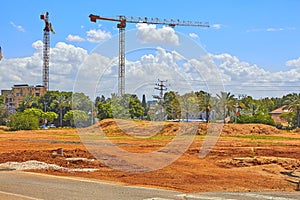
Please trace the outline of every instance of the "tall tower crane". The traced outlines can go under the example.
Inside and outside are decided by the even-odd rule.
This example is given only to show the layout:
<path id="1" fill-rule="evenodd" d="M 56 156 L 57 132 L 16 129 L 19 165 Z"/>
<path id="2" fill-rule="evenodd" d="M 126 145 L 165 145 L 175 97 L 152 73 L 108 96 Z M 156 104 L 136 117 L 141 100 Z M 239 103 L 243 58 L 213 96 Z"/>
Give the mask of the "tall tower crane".
<path id="1" fill-rule="evenodd" d="M 45 22 L 45 28 L 43 29 L 44 33 L 43 38 L 43 86 L 45 87 L 46 91 L 49 89 L 49 63 L 50 45 L 50 33 L 51 31 L 54 35 L 55 33 L 55 32 L 52 27 L 52 25 L 49 21 L 49 13 L 47 12 L 44 14 L 42 13 L 39 18 Z"/>
<path id="2" fill-rule="evenodd" d="M 172 20 L 174 19 L 168 20 L 166 19 L 162 20 L 158 18 L 149 18 L 133 17 L 119 16 L 115 18 L 102 17 L 97 15 L 90 14 L 89 17 L 92 22 L 96 22 L 98 20 L 104 20 L 118 22 L 117 27 L 119 30 L 119 62 L 118 83 L 118 95 L 120 96 L 124 94 L 125 92 L 125 33 L 126 23 L 143 23 L 150 24 L 165 25 L 169 26 L 173 28 L 176 26 L 190 26 L 209 27 L 209 24 L 206 22 L 194 22 L 190 21 Z"/>

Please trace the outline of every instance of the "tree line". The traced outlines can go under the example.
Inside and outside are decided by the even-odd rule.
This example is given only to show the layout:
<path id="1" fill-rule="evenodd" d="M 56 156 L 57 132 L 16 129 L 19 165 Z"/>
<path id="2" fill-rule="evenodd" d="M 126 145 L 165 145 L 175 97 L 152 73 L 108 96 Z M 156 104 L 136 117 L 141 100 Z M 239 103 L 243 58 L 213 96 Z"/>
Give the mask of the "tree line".
<path id="1" fill-rule="evenodd" d="M 281 124 L 276 124 L 270 115 L 271 111 L 282 106 L 291 112 L 283 113 L 280 117 L 288 123 L 289 128 L 300 127 L 300 94 L 292 93 L 279 98 L 269 98 L 255 99 L 250 96 L 244 95 L 235 96 L 229 92 L 221 92 L 215 96 L 204 91 L 192 92 L 181 94 L 173 91 L 165 92 L 162 99 L 155 101 L 147 101 L 144 94 L 141 101 L 135 94 L 125 94 L 121 96 L 113 94 L 108 99 L 104 95 L 97 97 L 93 102 L 89 97 L 82 93 L 63 92 L 55 91 L 47 91 L 44 95 L 37 97 L 31 95 L 23 97 L 19 106 L 13 113 L 4 103 L 3 96 L 0 96 L 0 124 L 9 126 L 11 130 L 30 129 L 38 129 L 41 125 L 54 124 L 61 127 L 66 126 L 87 126 L 92 125 L 96 118 L 100 120 L 108 118 L 133 119 L 140 120 L 184 120 L 201 119 L 205 122 L 222 120 L 235 123 L 260 123 L 277 126 L 281 129 Z"/>

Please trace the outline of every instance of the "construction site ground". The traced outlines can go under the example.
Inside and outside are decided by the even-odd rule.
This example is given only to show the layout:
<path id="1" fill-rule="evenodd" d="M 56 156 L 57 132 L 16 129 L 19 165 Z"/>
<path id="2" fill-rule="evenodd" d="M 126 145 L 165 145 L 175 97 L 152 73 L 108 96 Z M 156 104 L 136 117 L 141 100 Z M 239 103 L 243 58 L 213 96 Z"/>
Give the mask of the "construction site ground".
<path id="1" fill-rule="evenodd" d="M 81 168 L 92 168 L 98 170 L 93 172 L 83 172 L 63 170 L 53 168 L 29 170 L 35 172 L 63 176 L 77 176 L 116 182 L 126 185 L 135 185 L 168 189 L 192 193 L 214 191 L 238 191 L 242 192 L 249 191 L 296 191 L 300 177 L 300 132 L 279 130 L 271 126 L 256 124 L 225 124 L 216 144 L 205 158 L 199 158 L 199 152 L 204 141 L 207 128 L 207 124 L 201 122 L 196 136 L 187 151 L 171 164 L 158 170 L 147 172 L 125 172 L 111 168 L 95 158 L 86 148 L 81 141 L 77 129 L 62 128 L 43 130 L 9 132 L 5 127 L 0 127 L 0 164 L 14 161 L 19 162 L 34 160 L 57 165 L 66 168 L 74 169 Z M 137 153 L 151 152 L 163 147 L 173 139 L 180 123 L 172 122 L 167 122 L 155 137 L 145 139 L 129 136 L 120 130 L 114 120 L 104 120 L 99 123 L 110 142 L 120 146 L 124 150 Z M 147 126 L 147 122 L 134 122 L 139 126 Z M 56 155 L 61 147 L 63 151 L 63 156 Z M 98 125 L 88 128 L 97 131 Z"/>

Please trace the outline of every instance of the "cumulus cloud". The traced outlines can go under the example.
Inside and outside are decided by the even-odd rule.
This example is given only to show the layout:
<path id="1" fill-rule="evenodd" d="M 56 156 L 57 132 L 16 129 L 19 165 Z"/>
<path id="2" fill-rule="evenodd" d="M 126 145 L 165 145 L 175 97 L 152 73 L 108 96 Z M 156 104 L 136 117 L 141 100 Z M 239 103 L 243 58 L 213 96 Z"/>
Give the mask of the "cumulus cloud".
<path id="1" fill-rule="evenodd" d="M 246 94 L 258 98 L 268 96 L 280 96 L 292 92 L 299 92 L 300 84 L 300 57 L 296 59 L 287 61 L 286 66 L 296 66 L 286 71 L 271 72 L 265 69 L 260 66 L 241 60 L 237 57 L 228 53 L 203 55 L 202 57 L 187 58 L 174 50 L 169 51 L 161 47 L 158 47 L 152 51 L 140 55 L 134 60 L 126 60 L 125 75 L 126 93 L 136 93 L 140 98 L 144 92 L 149 100 L 158 92 L 154 88 L 157 79 L 168 80 L 167 84 L 169 89 L 180 93 L 184 92 L 204 90 L 214 94 L 223 91 L 228 91 L 234 94 Z M 77 91 L 84 92 L 90 96 L 97 95 L 102 95 L 109 96 L 113 93 L 117 93 L 118 83 L 118 57 L 107 57 L 98 53 L 93 53 L 89 55 L 86 50 L 63 42 L 58 42 L 50 51 L 50 90 L 57 90 L 72 91 L 75 84 Z M 1 89 L 10 88 L 13 84 L 24 83 L 32 85 L 41 84 L 42 80 L 42 59 L 43 45 L 42 41 L 37 41 L 32 44 L 34 52 L 31 56 L 20 58 L 2 59 L 0 63 L 0 71 L 6 73 L 0 73 Z"/>
<path id="2" fill-rule="evenodd" d="M 169 27 L 156 28 L 156 25 L 151 24 L 139 23 L 136 25 L 137 29 L 137 37 L 141 43 L 145 44 L 150 43 L 162 43 L 170 45 L 179 45 L 179 38 L 177 34 L 175 32 L 173 28 Z"/>
<path id="3" fill-rule="evenodd" d="M 50 90 L 65 90 L 70 91 L 72 88 L 75 76 L 80 65 L 88 55 L 87 51 L 81 48 L 66 44 L 62 42 L 58 42 L 55 47 L 50 49 L 50 64 L 49 68 L 50 72 Z M 31 56 L 19 58 L 3 59 L 0 64 L 0 70 L 4 72 L 0 74 L 1 84 L 1 89 L 7 88 L 8 89 L 15 84 L 21 84 L 25 83 L 31 85 L 35 85 L 42 84 L 43 50 L 43 45 L 42 41 L 37 41 L 32 44 L 32 47 L 36 50 Z"/>
<path id="4" fill-rule="evenodd" d="M 300 67 L 300 57 L 297 59 L 289 60 L 285 63 L 287 67 L 288 66 Z"/>
<path id="5" fill-rule="evenodd" d="M 298 68 L 287 71 L 270 72 L 255 64 L 251 64 L 247 62 L 241 61 L 235 56 L 229 54 L 223 53 L 225 54 L 214 55 L 210 55 L 212 59 L 216 62 L 223 75 L 230 78 L 224 81 L 225 88 L 233 93 L 238 94 L 247 94 L 257 98 L 268 96 L 272 96 L 274 97 L 281 96 L 288 93 L 295 92 L 299 92 L 300 69 Z M 287 61 L 287 65 L 299 66 L 299 60 L 290 60 L 292 61 Z"/>
<path id="6" fill-rule="evenodd" d="M 13 22 L 10 22 L 11 25 L 16 29 L 21 32 L 25 32 L 25 30 L 21 25 L 17 25 Z"/>
<path id="7" fill-rule="evenodd" d="M 77 35 L 73 35 L 69 34 L 66 39 L 67 41 L 74 42 L 81 42 L 85 41 L 85 39 Z"/>
<path id="8" fill-rule="evenodd" d="M 97 43 L 103 42 L 103 41 L 111 38 L 112 37 L 111 33 L 98 29 L 98 30 L 97 30 L 94 29 L 90 30 L 86 32 L 87 36 L 87 40 L 90 42 Z"/>
<path id="9" fill-rule="evenodd" d="M 134 60 L 126 60 L 125 77 L 126 93 L 130 93 L 137 94 L 140 98 L 144 93 L 148 99 L 152 99 L 152 95 L 156 95 L 158 91 L 154 89 L 157 79 L 168 80 L 168 89 L 181 93 L 199 90 L 207 90 L 207 84 L 216 84 L 215 88 L 219 88 L 218 92 L 223 90 L 220 77 L 217 69 L 211 61 L 211 57 L 206 57 L 188 60 L 185 57 L 175 50 L 169 51 L 161 47 L 157 47 L 153 52 L 142 55 Z M 109 58 L 99 55 L 94 54 L 89 57 L 81 67 L 80 72 L 77 77 L 78 84 L 76 85 L 79 91 L 84 91 L 95 96 L 103 95 L 110 96 L 110 94 L 118 92 L 118 58 Z M 210 91 L 215 91 L 210 86 Z M 208 73 L 204 75 L 205 71 Z"/>

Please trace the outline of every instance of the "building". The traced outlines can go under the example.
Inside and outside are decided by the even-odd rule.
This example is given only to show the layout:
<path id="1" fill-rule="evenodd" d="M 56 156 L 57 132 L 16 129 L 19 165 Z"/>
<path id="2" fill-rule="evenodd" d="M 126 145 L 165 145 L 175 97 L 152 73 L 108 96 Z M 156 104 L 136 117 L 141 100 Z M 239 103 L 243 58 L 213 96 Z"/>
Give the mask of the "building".
<path id="1" fill-rule="evenodd" d="M 8 106 L 15 108 L 18 108 L 21 101 L 23 97 L 28 95 L 39 96 L 43 95 L 46 91 L 46 88 L 43 86 L 38 85 L 36 86 L 30 86 L 27 84 L 17 84 L 19 85 L 14 85 L 11 90 L 1 90 L 1 95 L 4 96 L 4 103 Z"/>
<path id="2" fill-rule="evenodd" d="M 280 118 L 280 115 L 287 112 L 291 112 L 288 110 L 283 108 L 286 106 L 283 106 L 274 110 L 269 113 L 273 119 L 275 123 L 279 123 L 283 125 L 287 125 L 287 121 L 283 119 Z"/>

